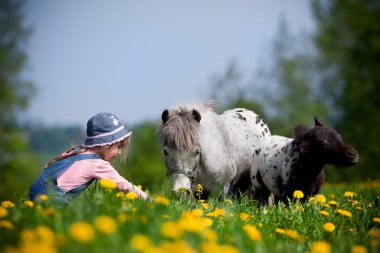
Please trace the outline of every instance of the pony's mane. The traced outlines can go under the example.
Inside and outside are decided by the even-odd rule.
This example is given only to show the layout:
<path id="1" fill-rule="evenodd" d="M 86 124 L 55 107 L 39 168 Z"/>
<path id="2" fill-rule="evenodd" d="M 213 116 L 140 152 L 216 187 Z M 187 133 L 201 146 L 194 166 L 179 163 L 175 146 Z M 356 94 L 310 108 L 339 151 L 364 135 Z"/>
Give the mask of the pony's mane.
<path id="1" fill-rule="evenodd" d="M 194 146 L 198 144 L 198 137 L 199 133 L 198 128 L 200 123 L 194 119 L 193 110 L 197 110 L 201 114 L 207 112 L 213 112 L 214 102 L 200 103 L 189 102 L 174 107 L 169 109 L 169 115 L 168 119 L 165 123 L 161 125 L 160 129 L 160 137 L 163 144 L 169 148 L 183 151 L 189 149 Z"/>

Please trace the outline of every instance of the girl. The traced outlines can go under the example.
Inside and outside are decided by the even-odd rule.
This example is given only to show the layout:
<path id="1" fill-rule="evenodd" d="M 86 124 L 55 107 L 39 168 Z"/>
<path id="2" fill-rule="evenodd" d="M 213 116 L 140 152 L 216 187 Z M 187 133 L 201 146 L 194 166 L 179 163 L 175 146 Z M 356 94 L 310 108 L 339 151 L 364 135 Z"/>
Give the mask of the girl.
<path id="1" fill-rule="evenodd" d="M 42 194 L 49 195 L 52 199 L 60 202 L 67 203 L 90 185 L 95 179 L 107 179 L 116 182 L 118 188 L 124 192 L 134 192 L 140 197 L 144 199 L 148 198 L 147 194 L 121 176 L 112 166 L 109 162 L 115 157 L 120 156 L 125 161 L 129 149 L 131 132 L 123 125 L 115 115 L 108 113 L 99 113 L 87 121 L 87 136 L 84 145 L 73 147 L 61 155 L 53 159 L 49 162 L 30 188 L 29 197 L 32 201 L 38 196 Z"/>

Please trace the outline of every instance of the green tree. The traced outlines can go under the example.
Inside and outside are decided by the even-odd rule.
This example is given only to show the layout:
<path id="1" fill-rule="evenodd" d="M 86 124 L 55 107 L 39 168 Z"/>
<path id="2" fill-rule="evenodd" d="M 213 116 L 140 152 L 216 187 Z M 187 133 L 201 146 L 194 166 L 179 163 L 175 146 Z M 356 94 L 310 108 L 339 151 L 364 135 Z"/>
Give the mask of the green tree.
<path id="1" fill-rule="evenodd" d="M 313 1 L 313 10 L 318 29 L 315 38 L 315 43 L 319 51 L 318 63 L 320 80 L 324 88 L 326 97 L 330 100 L 333 107 L 331 118 L 347 141 L 359 150 L 360 160 L 355 170 L 351 170 L 347 172 L 354 178 L 362 179 L 368 177 L 373 179 L 380 177 L 380 159 L 378 155 L 380 151 L 379 141 L 380 137 L 380 43 L 380 2 L 376 0 L 332 0 L 330 1 Z"/>
<path id="2" fill-rule="evenodd" d="M 27 189 L 26 184 L 30 179 L 30 168 L 34 166 L 34 161 L 29 152 L 26 136 L 22 131 L 18 123 L 16 115 L 22 110 L 26 108 L 33 92 L 33 86 L 21 78 L 21 72 L 24 68 L 26 62 L 25 45 L 29 32 L 22 24 L 22 20 L 21 9 L 23 2 L 19 0 L 1 0 L 0 5 L 0 98 L 0 170 L 2 175 L 0 181 L 0 194 L 4 197 L 9 197 L 16 193 L 24 193 Z"/>

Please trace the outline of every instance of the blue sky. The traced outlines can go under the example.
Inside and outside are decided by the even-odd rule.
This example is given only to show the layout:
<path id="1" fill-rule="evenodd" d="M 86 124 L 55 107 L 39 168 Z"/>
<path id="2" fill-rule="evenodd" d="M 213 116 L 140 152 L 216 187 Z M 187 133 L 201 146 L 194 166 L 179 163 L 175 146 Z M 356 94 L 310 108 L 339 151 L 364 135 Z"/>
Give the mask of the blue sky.
<path id="1" fill-rule="evenodd" d="M 156 120 L 160 118 L 162 110 L 175 104 L 187 101 L 202 101 L 208 99 L 211 75 L 223 73 L 228 63 L 235 60 L 244 74 L 249 75 L 271 54 L 271 44 L 277 33 L 281 18 L 286 20 L 291 32 L 311 31 L 314 25 L 309 0 L 233 0 L 191 1 L 171 0 L 153 1 L 103 0 L 68 0 L 62 1 L 40 0 L 27 0 L 24 8 L 25 24 L 33 28 L 27 49 L 28 59 L 28 68 L 25 75 L 38 89 L 26 114 L 28 119 L 48 125 L 70 125 L 75 124 L 84 126 L 89 118 L 99 112 L 112 112 L 128 125 L 139 123 L 146 120 Z"/>

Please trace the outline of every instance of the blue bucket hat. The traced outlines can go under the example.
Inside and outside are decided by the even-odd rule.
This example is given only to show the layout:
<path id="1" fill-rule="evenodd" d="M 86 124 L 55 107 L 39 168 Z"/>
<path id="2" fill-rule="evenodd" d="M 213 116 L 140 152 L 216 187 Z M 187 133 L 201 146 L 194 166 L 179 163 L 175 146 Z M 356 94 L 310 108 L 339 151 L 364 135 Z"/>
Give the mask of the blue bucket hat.
<path id="1" fill-rule="evenodd" d="M 109 145 L 122 140 L 126 138 L 132 134 L 116 116 L 110 113 L 99 113 L 88 120 L 87 125 L 87 137 L 85 141 L 84 146 L 89 147 Z"/>

